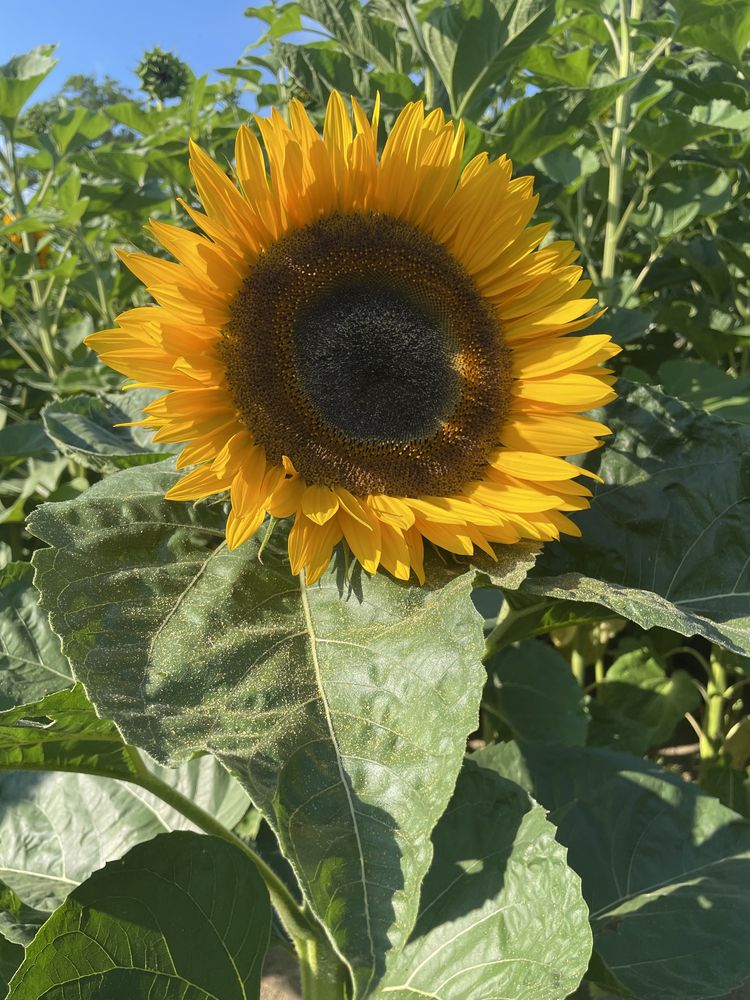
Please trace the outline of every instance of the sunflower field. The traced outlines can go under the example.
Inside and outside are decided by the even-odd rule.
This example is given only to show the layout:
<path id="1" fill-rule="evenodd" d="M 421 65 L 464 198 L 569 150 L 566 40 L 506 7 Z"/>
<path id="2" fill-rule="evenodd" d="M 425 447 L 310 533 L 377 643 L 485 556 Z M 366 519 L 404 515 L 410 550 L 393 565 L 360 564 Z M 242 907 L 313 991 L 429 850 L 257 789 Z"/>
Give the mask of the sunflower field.
<path id="1" fill-rule="evenodd" d="M 0 68 L 0 995 L 11 1000 L 739 1000 L 750 997 L 750 61 L 750 2 L 742 0 L 277 0 L 245 11 L 264 34 L 209 79 L 160 48 L 143 53 L 137 94 L 110 78 L 74 77 L 51 99 L 35 93 L 56 64 L 54 46 L 41 45 Z"/>

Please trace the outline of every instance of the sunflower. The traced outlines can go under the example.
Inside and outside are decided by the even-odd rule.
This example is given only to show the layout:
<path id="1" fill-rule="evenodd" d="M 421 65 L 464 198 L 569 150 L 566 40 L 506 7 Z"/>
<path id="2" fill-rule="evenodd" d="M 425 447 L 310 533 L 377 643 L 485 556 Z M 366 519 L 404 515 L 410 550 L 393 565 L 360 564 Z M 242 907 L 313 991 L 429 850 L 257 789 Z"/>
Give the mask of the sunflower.
<path id="1" fill-rule="evenodd" d="M 171 501 L 196 501 L 228 490 L 232 501 L 225 535 L 232 550 L 255 534 L 266 517 L 294 518 L 288 541 L 291 569 L 319 579 L 342 537 L 368 573 L 381 566 L 399 579 L 423 578 L 424 540 L 460 556 L 525 539 L 544 541 L 580 532 L 567 515 L 587 507 L 591 492 L 577 480 L 583 471 L 563 458 L 595 449 L 609 429 L 582 414 L 613 399 L 611 372 L 598 366 L 619 351 L 607 335 L 572 336 L 598 319 L 572 243 L 560 240 L 539 248 L 550 226 L 529 224 L 537 203 L 530 177 L 513 178 L 510 160 L 478 154 L 462 169 L 464 129 L 417 101 L 402 109 L 378 157 L 378 101 L 370 121 L 353 98 L 351 114 L 335 91 L 328 102 L 322 137 L 296 100 L 289 106 L 289 125 L 279 113 L 255 118 L 266 152 L 246 125 L 236 135 L 235 183 L 197 145 L 190 144 L 190 166 L 205 213 L 182 204 L 202 234 L 152 220 L 152 233 L 177 263 L 137 252 L 120 255 L 158 304 L 125 311 L 115 328 L 87 338 L 104 363 L 132 378 L 129 387 L 157 387 L 168 392 L 146 407 L 143 425 L 155 429 L 155 441 L 184 443 L 177 465 L 188 472 L 165 495 Z"/>

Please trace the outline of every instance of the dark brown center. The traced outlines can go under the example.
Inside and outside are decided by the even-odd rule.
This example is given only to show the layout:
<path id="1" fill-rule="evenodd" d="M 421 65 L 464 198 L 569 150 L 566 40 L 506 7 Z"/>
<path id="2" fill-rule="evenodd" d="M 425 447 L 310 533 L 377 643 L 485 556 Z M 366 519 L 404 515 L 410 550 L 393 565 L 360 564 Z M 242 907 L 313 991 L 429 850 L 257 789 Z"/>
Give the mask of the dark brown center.
<path id="1" fill-rule="evenodd" d="M 441 495 L 453 492 L 480 474 L 490 450 L 496 446 L 510 398 L 510 357 L 493 310 L 450 254 L 419 228 L 384 214 L 333 214 L 285 235 L 259 256 L 231 306 L 231 321 L 224 331 L 222 345 L 228 384 L 244 421 L 272 462 L 288 456 L 308 483 L 347 487 L 355 495 L 382 493 L 397 496 Z"/>

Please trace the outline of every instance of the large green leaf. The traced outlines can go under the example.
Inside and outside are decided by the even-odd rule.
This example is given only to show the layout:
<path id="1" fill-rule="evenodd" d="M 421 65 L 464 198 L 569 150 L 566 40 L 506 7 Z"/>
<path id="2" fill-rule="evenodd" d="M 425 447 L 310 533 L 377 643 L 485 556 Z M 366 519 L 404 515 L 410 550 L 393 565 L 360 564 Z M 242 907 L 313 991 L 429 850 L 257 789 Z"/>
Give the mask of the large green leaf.
<path id="1" fill-rule="evenodd" d="M 680 42 L 694 45 L 712 52 L 737 66 L 741 65 L 744 52 L 750 40 L 750 9 L 744 0 L 675 0 L 674 6 L 679 16 L 679 30 L 677 37 Z"/>
<path id="2" fill-rule="evenodd" d="M 25 906 L 50 913 L 76 885 L 107 861 L 117 858 L 130 848 L 163 832 L 178 829 L 196 830 L 192 823 L 155 795 L 132 783 L 78 773 L 33 773 L 17 771 L 0 775 L 0 877 Z M 207 755 L 172 770 L 150 764 L 157 777 L 175 788 L 231 828 L 247 810 L 248 796 L 217 761 Z M 14 916 L 14 901 L 0 896 L 0 933 L 4 933 L 5 923 Z"/>
<path id="3" fill-rule="evenodd" d="M 603 114 L 616 100 L 618 96 L 634 86 L 635 79 L 631 77 L 612 83 L 590 88 L 558 88 L 555 92 L 539 91 L 514 101 L 508 108 L 502 119 L 502 130 L 507 151 L 517 164 L 529 164 L 535 159 L 565 144 L 575 145 L 586 126 L 595 118 Z"/>
<path id="4" fill-rule="evenodd" d="M 88 468 L 107 473 L 130 466 L 158 461 L 172 450 L 172 446 L 159 446 L 152 443 L 152 432 L 140 427 L 120 427 L 116 425 L 143 419 L 143 408 L 157 395 L 149 390 L 136 390 L 128 393 L 113 393 L 96 396 L 82 394 L 48 404 L 41 413 L 47 435 L 64 455 L 68 455 Z"/>
<path id="5" fill-rule="evenodd" d="M 27 100 L 58 62 L 51 57 L 55 46 L 43 45 L 35 48 L 23 55 L 15 56 L 0 68 L 0 117 L 7 126 L 12 126 L 14 120 Z"/>
<path id="6" fill-rule="evenodd" d="M 750 481 L 750 429 L 694 409 L 654 388 L 621 382 L 622 396 L 607 408 L 605 418 L 616 434 L 606 449 L 598 471 L 606 482 L 596 490 L 591 509 L 576 518 L 583 537 L 547 546 L 523 586 L 525 592 L 602 605 L 646 628 L 662 626 L 687 636 L 697 634 L 744 655 L 750 652 Z"/>
<path id="7" fill-rule="evenodd" d="M 33 571 L 30 565 L 22 563 L 10 563 L 0 571 L 0 709 L 6 709 L 19 704 L 36 700 L 49 693 L 69 686 L 73 683 L 68 662 L 61 652 L 59 639 L 49 628 L 48 614 L 38 606 L 39 595 L 32 583 Z"/>
<path id="8" fill-rule="evenodd" d="M 486 662 L 489 678 L 483 704 L 485 709 L 504 723 L 516 738 L 566 745 L 581 745 L 585 743 L 589 720 L 582 689 L 575 679 L 568 663 L 552 646 L 532 639 L 491 652 Z"/>
<path id="9" fill-rule="evenodd" d="M 140 754 L 135 748 L 126 744 L 116 725 L 109 720 L 99 718 L 79 684 L 71 690 L 59 691 L 35 703 L 15 707 L 0 714 L 0 770 L 68 771 L 149 784 L 149 773 L 166 782 L 231 828 L 251 805 L 249 797 L 242 787 L 214 758 L 207 756 L 192 760 L 176 769 L 163 767 Z M 178 828 L 183 822 L 174 811 L 142 787 L 133 791 L 145 801 L 154 803 L 154 808 L 170 815 L 169 828 Z"/>
<path id="10" fill-rule="evenodd" d="M 416 917 L 420 884 L 431 860 L 430 832 L 450 799 L 467 735 L 475 727 L 483 679 L 481 621 L 470 601 L 472 572 L 456 574 L 433 564 L 426 589 L 400 584 L 384 574 L 357 574 L 347 583 L 339 566 L 310 588 L 290 575 L 283 537 L 274 536 L 258 562 L 256 541 L 229 554 L 223 544 L 224 518 L 219 507 L 165 502 L 161 495 L 176 479 L 170 466 L 150 466 L 125 471 L 100 482 L 76 501 L 39 507 L 31 520 L 33 531 L 55 547 L 35 553 L 42 599 L 76 672 L 102 715 L 115 719 L 127 738 L 163 761 L 180 762 L 199 749 L 211 750 L 236 773 L 274 829 L 316 913 L 326 924 L 362 990 L 380 974 L 385 951 L 404 942 Z"/>
<path id="11" fill-rule="evenodd" d="M 419 916 L 412 938 L 404 950 L 390 959 L 388 972 L 376 996 L 382 1000 L 414 1000 L 419 997 L 462 1000 L 484 997 L 500 997 L 518 1000 L 562 1000 L 576 988 L 586 970 L 591 950 L 591 932 L 578 878 L 566 864 L 566 852 L 555 840 L 555 831 L 540 808 L 518 786 L 468 758 L 460 775 L 453 799 L 434 832 L 435 856 L 424 885 Z"/>
<path id="12" fill-rule="evenodd" d="M 750 915 L 750 823 L 677 777 L 635 757 L 604 750 L 554 747 L 530 743 L 494 745 L 473 757 L 522 785 L 550 812 L 550 821 L 558 827 L 558 840 L 568 848 L 569 863 L 580 874 L 594 932 L 595 961 L 590 972 L 606 986 L 614 981 L 622 994 L 641 1000 L 699 1000 L 724 996 L 750 979 L 750 960 L 745 931 Z"/>
<path id="13" fill-rule="evenodd" d="M 453 3 L 435 6 L 428 15 L 423 27 L 424 41 L 451 100 L 451 106 L 454 114 L 471 116 L 484 110 L 488 103 L 488 90 L 506 76 L 550 26 L 554 13 L 554 5 L 546 0 L 460 0 Z"/>
<path id="14" fill-rule="evenodd" d="M 269 938 L 271 913 L 268 893 L 254 866 L 238 849 L 216 838 L 180 832 L 161 836 L 130 851 L 122 860 L 109 864 L 76 889 L 39 932 L 11 983 L 9 1000 L 90 1000 L 121 997 L 133 1000 L 248 1000 L 259 998 L 262 966 Z"/>
<path id="15" fill-rule="evenodd" d="M 667 392 L 695 406 L 717 414 L 726 419 L 750 425 L 750 377 L 734 378 L 715 366 L 699 359 L 689 358 L 674 358 L 662 363 L 659 368 L 659 381 Z"/>

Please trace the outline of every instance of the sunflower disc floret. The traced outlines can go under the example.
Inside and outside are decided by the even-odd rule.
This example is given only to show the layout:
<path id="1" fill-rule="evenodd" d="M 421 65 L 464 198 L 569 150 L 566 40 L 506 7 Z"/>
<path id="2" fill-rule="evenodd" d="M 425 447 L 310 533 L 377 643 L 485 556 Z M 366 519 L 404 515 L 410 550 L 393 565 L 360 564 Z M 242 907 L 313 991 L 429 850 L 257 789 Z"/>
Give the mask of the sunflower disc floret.
<path id="1" fill-rule="evenodd" d="M 600 366 L 619 350 L 606 335 L 574 336 L 598 318 L 572 242 L 558 241 L 539 249 L 549 227 L 529 224 L 537 203 L 530 178 L 513 178 L 510 161 L 478 155 L 462 170 L 463 128 L 413 102 L 402 111 L 377 157 L 378 103 L 370 121 L 352 99 L 353 122 L 340 95 L 331 95 L 320 137 L 300 103 L 291 101 L 289 126 L 278 113 L 256 120 L 266 151 L 245 125 L 236 136 L 236 184 L 193 143 L 189 163 L 205 212 L 183 206 L 204 235 L 152 220 L 153 233 L 177 263 L 133 252 L 120 255 L 158 303 L 121 314 L 117 327 L 87 339 L 108 365 L 130 377 L 129 387 L 156 387 L 168 392 L 147 407 L 143 425 L 155 429 L 155 440 L 184 444 L 177 467 L 189 470 L 165 496 L 174 501 L 197 500 L 230 491 L 227 544 L 234 549 L 255 534 L 267 515 L 294 519 L 288 541 L 292 570 L 314 581 L 323 573 L 342 537 L 367 572 L 382 566 L 398 578 L 423 577 L 423 540 L 462 555 L 526 539 L 545 541 L 579 531 L 567 514 L 587 507 L 590 491 L 577 480 L 582 471 L 564 457 L 595 449 L 609 429 L 583 414 L 613 399 L 611 371 Z"/>

